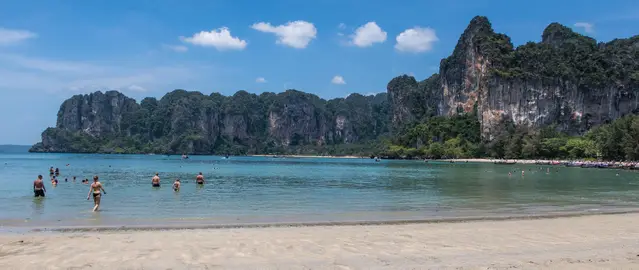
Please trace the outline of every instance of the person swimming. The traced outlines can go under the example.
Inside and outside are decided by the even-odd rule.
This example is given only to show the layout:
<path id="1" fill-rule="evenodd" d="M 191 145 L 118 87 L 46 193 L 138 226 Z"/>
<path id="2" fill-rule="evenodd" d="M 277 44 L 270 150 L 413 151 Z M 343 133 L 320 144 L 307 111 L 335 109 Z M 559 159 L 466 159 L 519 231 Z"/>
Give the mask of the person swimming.
<path id="1" fill-rule="evenodd" d="M 204 181 L 204 177 L 202 173 L 203 172 L 199 172 L 199 173 L 196 177 L 196 183 L 200 185 L 203 185 L 205 180 Z"/>
<path id="2" fill-rule="evenodd" d="M 104 189 L 102 185 L 98 180 L 98 176 L 97 175 L 93 177 L 94 182 L 91 184 L 88 196 L 87 195 L 87 200 L 89 200 L 91 196 L 92 193 L 93 195 L 94 205 L 93 212 L 97 211 L 99 208 L 101 200 L 101 192 L 105 194 L 106 196 L 106 192 Z"/>
<path id="3" fill-rule="evenodd" d="M 156 173 L 154 177 L 152 179 L 152 186 L 155 187 L 160 187 L 160 180 L 159 173 Z"/>
<path id="4" fill-rule="evenodd" d="M 55 171 L 55 175 L 58 176 L 59 176 L 60 173 L 59 168 L 56 168 Z"/>
<path id="5" fill-rule="evenodd" d="M 58 184 L 58 181 L 56 177 L 54 175 L 51 180 L 52 185 L 54 185 L 54 186 Z"/>
<path id="6" fill-rule="evenodd" d="M 180 178 L 176 179 L 173 185 L 173 190 L 175 191 L 179 191 L 181 183 L 180 184 L 180 179 L 178 179 Z"/>
<path id="7" fill-rule="evenodd" d="M 37 197 L 45 197 L 45 195 L 46 189 L 42 180 L 42 175 L 38 175 L 38 178 L 34 181 L 33 186 L 34 196 Z"/>
<path id="8" fill-rule="evenodd" d="M 54 168 L 52 167 L 51 166 L 49 170 L 50 174 L 50 175 L 54 175 Z"/>

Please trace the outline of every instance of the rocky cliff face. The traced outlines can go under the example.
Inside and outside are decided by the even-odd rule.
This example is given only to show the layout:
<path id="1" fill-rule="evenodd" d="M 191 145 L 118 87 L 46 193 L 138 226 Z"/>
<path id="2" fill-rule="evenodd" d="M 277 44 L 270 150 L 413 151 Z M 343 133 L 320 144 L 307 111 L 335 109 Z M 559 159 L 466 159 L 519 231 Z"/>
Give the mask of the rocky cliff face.
<path id="1" fill-rule="evenodd" d="M 135 100 L 131 99 L 116 91 L 107 91 L 106 93 L 98 92 L 85 96 L 77 95 L 65 101 L 62 105 L 57 117 L 57 128 L 72 131 L 78 131 L 82 130 L 93 136 L 104 136 L 119 133 L 122 120 L 122 115 L 134 112 L 139 107 Z"/>
<path id="2" fill-rule="evenodd" d="M 308 145 L 317 146 L 361 143 L 374 139 L 386 132 L 387 110 L 386 94 L 371 96 L 352 95 L 345 99 L 324 100 L 314 95 L 292 90 L 280 94 L 268 93 L 257 95 L 242 91 L 228 97 L 215 93 L 210 95 L 182 90 L 174 90 L 160 99 L 146 98 L 140 104 L 116 91 L 74 96 L 63 103 L 58 114 L 58 122 L 55 128 L 48 128 L 42 135 L 42 142 L 33 147 L 31 151 L 44 152 L 126 152 L 193 153 L 197 154 L 216 153 L 267 153 L 275 149 Z"/>
<path id="3" fill-rule="evenodd" d="M 420 82 L 406 75 L 392 79 L 387 86 L 387 93 L 371 96 L 351 95 L 346 98 L 324 100 L 314 95 L 292 90 L 277 94 L 264 93 L 258 96 L 241 90 L 228 98 L 217 93 L 209 95 L 181 90 L 170 92 L 159 100 L 148 98 L 139 103 L 115 91 L 72 97 L 61 105 L 56 128 L 47 129 L 42 136 L 42 143 L 35 145 L 32 151 L 76 152 L 265 153 L 294 147 L 355 144 L 375 140 L 390 130 L 400 134 L 405 127 L 438 115 L 474 114 L 480 123 L 482 139 L 492 141 L 506 122 L 537 128 L 552 125 L 569 134 L 581 134 L 593 127 L 631 113 L 639 113 L 639 36 L 597 44 L 595 40 L 581 35 L 557 23 L 550 24 L 543 32 L 541 43 L 530 42 L 515 49 L 507 35 L 495 33 L 487 17 L 475 17 L 461 36 L 452 54 L 441 61 L 439 73 Z"/>
<path id="4" fill-rule="evenodd" d="M 432 78 L 421 83 L 431 82 L 428 87 L 417 88 L 413 78 L 405 76 L 393 79 L 388 87 L 392 111 L 393 127 L 420 118 L 411 110 L 436 110 L 438 115 L 453 115 L 461 112 L 470 113 L 476 112 L 481 125 L 482 137 L 486 140 L 491 140 L 503 121 L 511 121 L 519 125 L 526 125 L 534 128 L 555 125 L 561 130 L 570 134 L 582 134 L 590 128 L 610 121 L 627 114 L 639 112 L 639 36 L 597 44 L 593 39 L 580 35 L 556 22 L 545 28 L 540 44 L 531 42 L 514 49 L 509 37 L 494 32 L 490 23 L 485 17 L 475 17 L 460 38 L 452 55 L 441 61 L 438 83 L 433 85 Z M 431 102 L 416 104 L 408 102 L 417 90 L 435 99 L 436 105 Z"/>

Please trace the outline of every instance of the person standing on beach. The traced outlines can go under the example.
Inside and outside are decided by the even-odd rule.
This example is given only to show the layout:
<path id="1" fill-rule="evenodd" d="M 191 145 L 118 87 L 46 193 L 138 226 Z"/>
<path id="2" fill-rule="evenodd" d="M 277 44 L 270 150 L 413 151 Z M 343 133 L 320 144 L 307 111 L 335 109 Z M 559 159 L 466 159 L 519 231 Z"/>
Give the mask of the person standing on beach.
<path id="1" fill-rule="evenodd" d="M 199 173 L 196 177 L 196 183 L 200 185 L 203 185 L 205 180 L 204 181 L 204 177 L 202 173 L 203 172 L 199 172 Z"/>
<path id="2" fill-rule="evenodd" d="M 152 186 L 155 187 L 160 187 L 160 180 L 159 173 L 156 173 L 154 177 L 152 179 Z"/>
<path id="3" fill-rule="evenodd" d="M 88 196 L 87 195 L 87 200 L 89 200 L 92 193 L 93 195 L 94 205 L 93 212 L 98 211 L 101 200 L 101 192 L 105 194 L 106 196 L 106 192 L 104 189 L 102 185 L 98 180 L 98 176 L 97 175 L 93 177 L 94 183 L 91 184 Z"/>
<path id="4" fill-rule="evenodd" d="M 46 188 L 44 186 L 43 179 L 42 181 L 43 176 L 42 175 L 38 175 L 38 178 L 34 181 L 33 185 L 33 189 L 35 197 L 45 197 Z"/>

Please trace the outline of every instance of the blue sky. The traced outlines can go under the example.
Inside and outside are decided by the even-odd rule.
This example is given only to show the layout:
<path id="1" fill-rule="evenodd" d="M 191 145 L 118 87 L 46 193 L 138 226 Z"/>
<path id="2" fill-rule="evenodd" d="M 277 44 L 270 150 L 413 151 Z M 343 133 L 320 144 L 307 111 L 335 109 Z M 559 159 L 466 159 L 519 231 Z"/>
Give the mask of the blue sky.
<path id="1" fill-rule="evenodd" d="M 388 81 L 397 75 L 412 74 L 420 81 L 437 72 L 440 59 L 449 55 L 463 30 L 474 15 L 484 15 L 490 19 L 496 31 L 508 34 L 516 45 L 529 41 L 538 41 L 544 28 L 551 22 L 559 22 L 600 41 L 639 34 L 639 3 L 629 0 L 588 1 L 558 0 L 517 1 L 459 0 L 436 1 L 326 0 L 233 1 L 115 0 L 20 1 L 4 0 L 0 5 L 0 109 L 0 144 L 31 144 L 39 141 L 41 130 L 55 125 L 56 115 L 62 101 L 74 94 L 110 89 L 117 89 L 138 100 L 147 96 L 159 97 L 176 88 L 229 95 L 241 89 L 257 93 L 267 91 L 278 92 L 292 88 L 314 93 L 324 98 L 343 97 L 353 92 L 366 93 L 384 92 Z"/>

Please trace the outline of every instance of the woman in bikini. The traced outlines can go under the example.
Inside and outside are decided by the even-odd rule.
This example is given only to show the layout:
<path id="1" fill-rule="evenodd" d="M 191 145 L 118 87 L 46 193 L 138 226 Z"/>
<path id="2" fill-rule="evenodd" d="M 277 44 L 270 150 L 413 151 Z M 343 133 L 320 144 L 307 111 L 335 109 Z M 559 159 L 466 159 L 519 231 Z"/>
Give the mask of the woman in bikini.
<path id="1" fill-rule="evenodd" d="M 87 200 L 89 200 L 91 196 L 91 194 L 93 194 L 94 204 L 93 212 L 97 211 L 99 208 L 100 203 L 101 199 L 101 192 L 105 194 L 106 194 L 106 192 L 101 184 L 98 180 L 98 176 L 97 175 L 93 177 L 94 182 L 91 184 Z"/>

